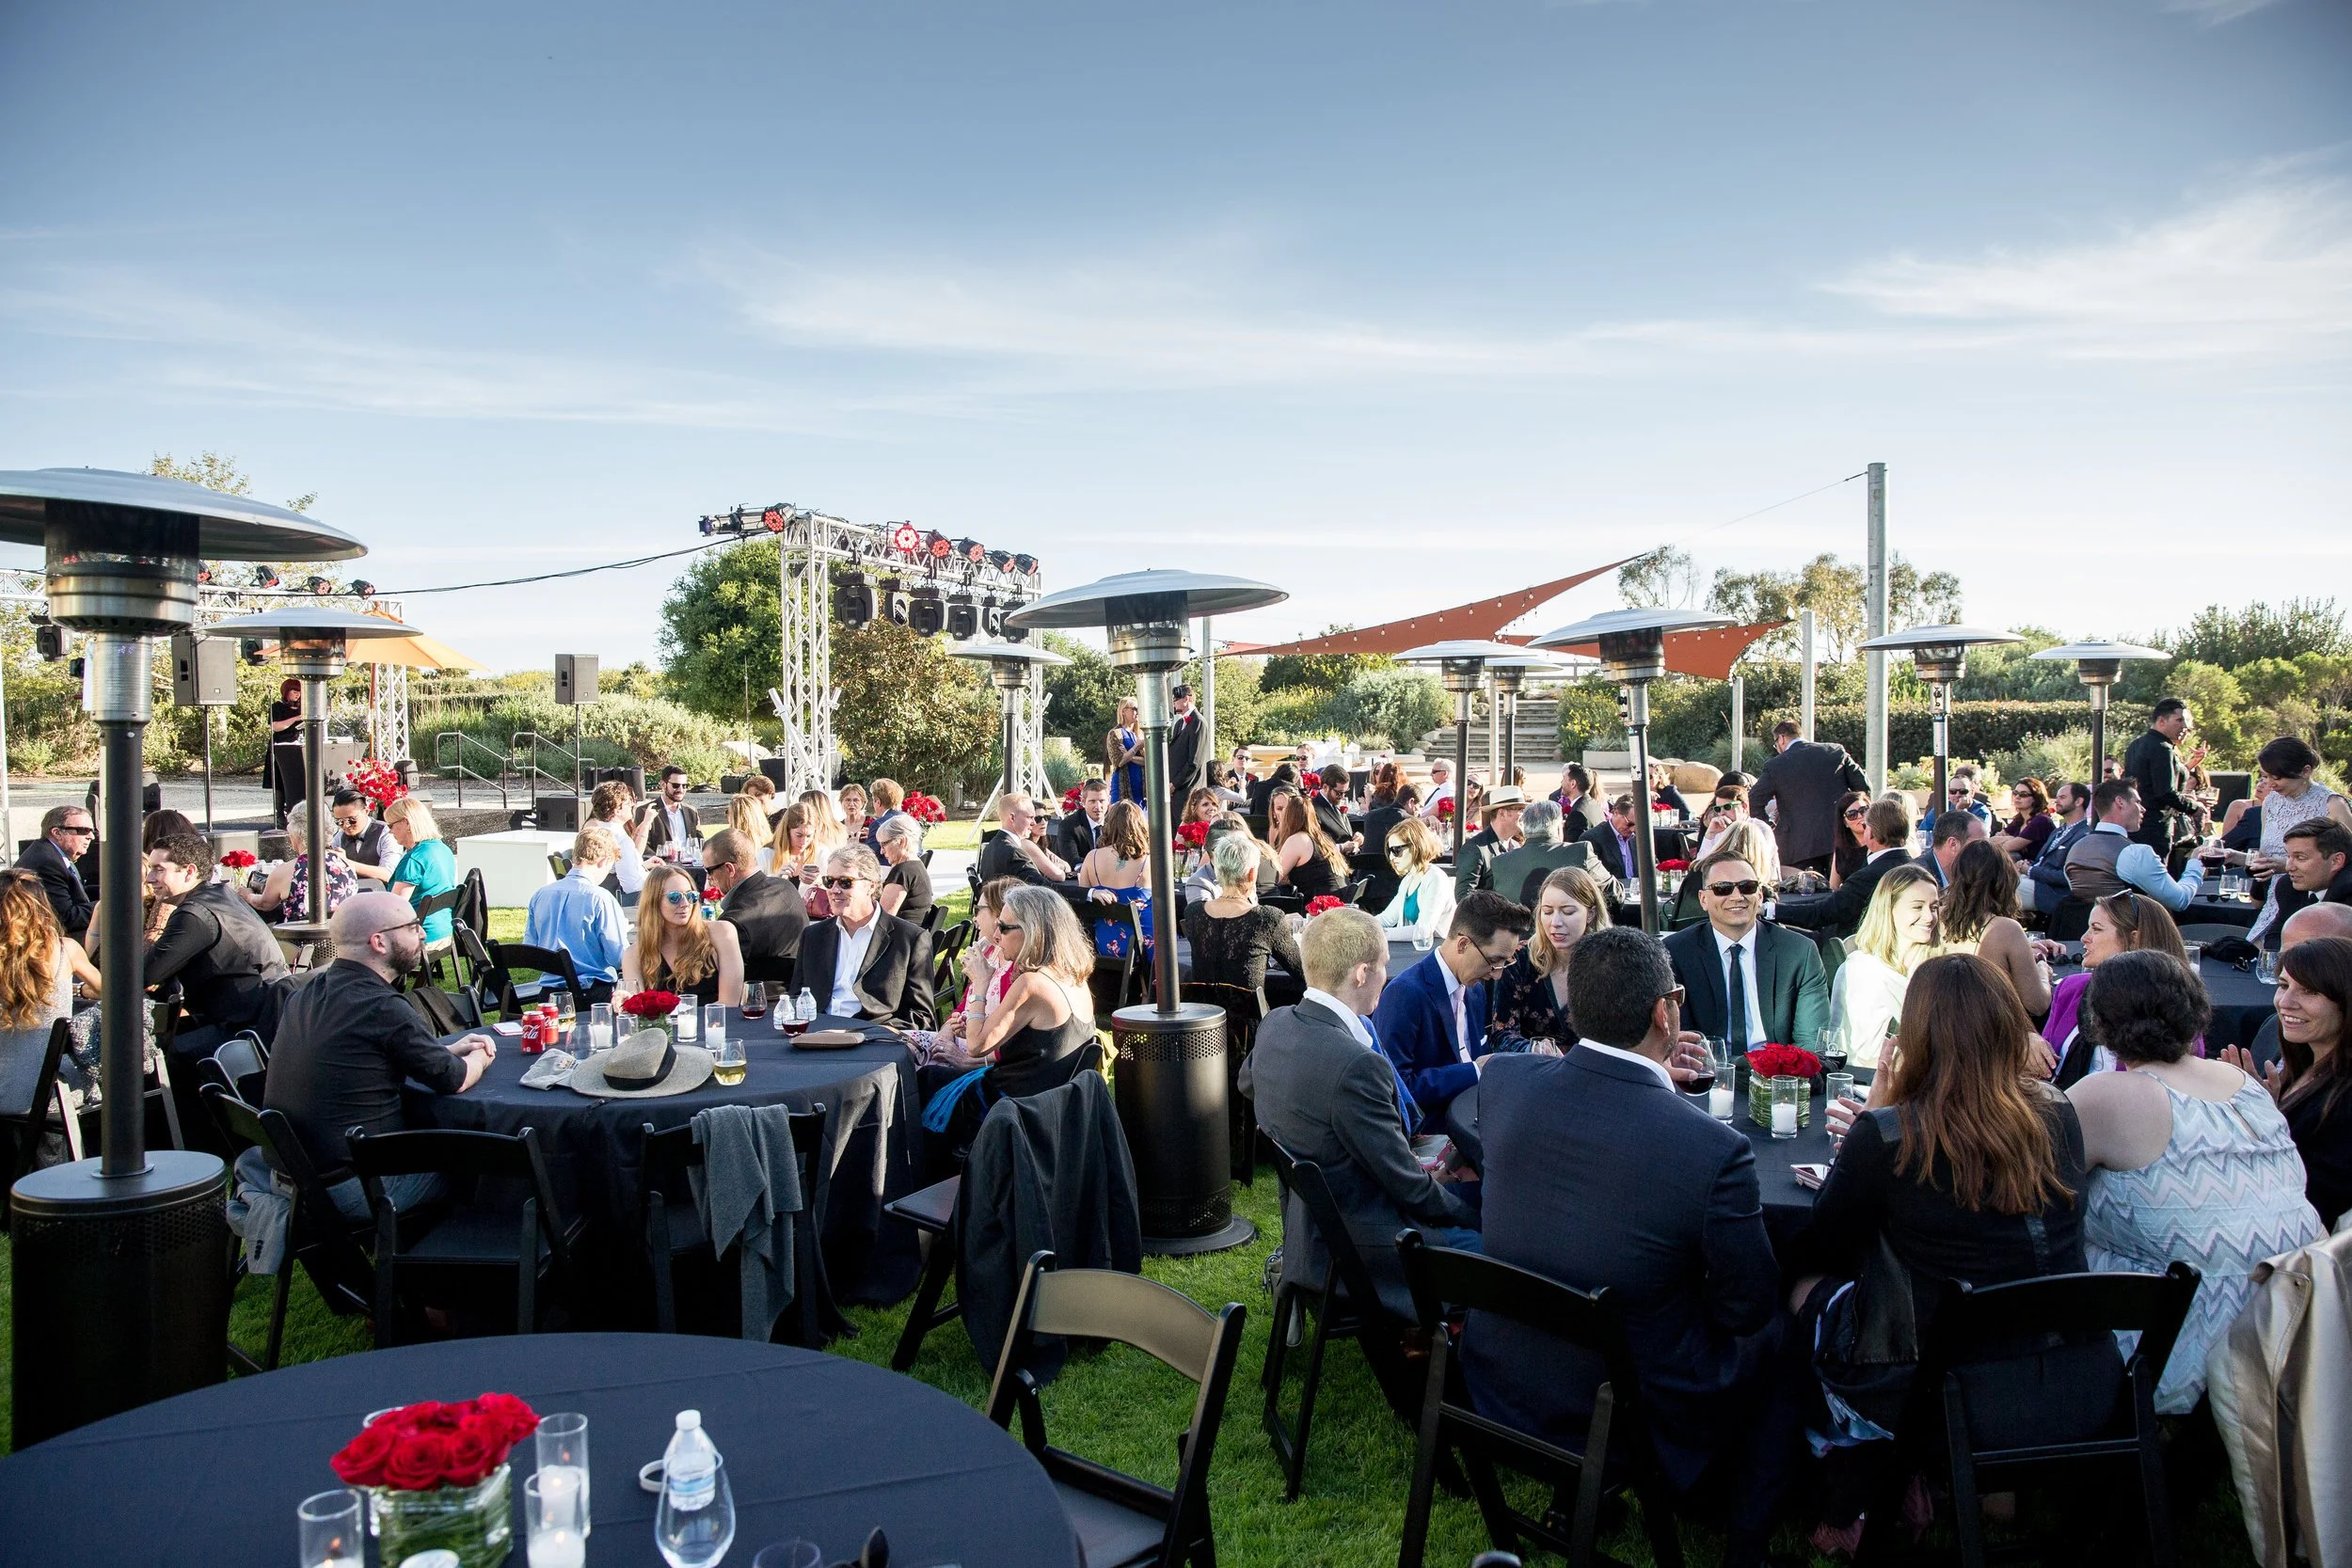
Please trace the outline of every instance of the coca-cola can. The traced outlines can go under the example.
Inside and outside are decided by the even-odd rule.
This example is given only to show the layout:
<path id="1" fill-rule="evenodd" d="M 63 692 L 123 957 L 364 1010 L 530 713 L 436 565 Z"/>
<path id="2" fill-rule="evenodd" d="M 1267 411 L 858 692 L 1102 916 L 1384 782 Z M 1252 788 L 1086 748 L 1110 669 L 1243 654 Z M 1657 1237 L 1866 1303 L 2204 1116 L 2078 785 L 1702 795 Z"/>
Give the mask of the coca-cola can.
<path id="1" fill-rule="evenodd" d="M 534 1008 L 525 1012 L 521 1020 L 520 1052 L 527 1054 L 540 1053 L 545 1048 L 542 1034 L 542 1021 L 540 1013 Z"/>

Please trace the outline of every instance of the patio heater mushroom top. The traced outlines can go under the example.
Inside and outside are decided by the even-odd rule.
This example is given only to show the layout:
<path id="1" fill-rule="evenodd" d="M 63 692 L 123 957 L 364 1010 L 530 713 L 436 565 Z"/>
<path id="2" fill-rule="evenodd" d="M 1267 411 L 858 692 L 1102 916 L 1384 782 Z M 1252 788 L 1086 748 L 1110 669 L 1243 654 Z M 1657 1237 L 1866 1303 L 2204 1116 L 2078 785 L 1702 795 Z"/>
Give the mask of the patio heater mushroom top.
<path id="1" fill-rule="evenodd" d="M 2167 651 L 2105 639 L 2088 639 L 2074 643 L 2037 651 L 2027 657 L 2038 661 L 2076 660 L 2079 675 L 2085 686 L 2112 685 L 2120 676 L 2122 663 L 2126 660 L 2163 659 L 2171 657 Z"/>
<path id="2" fill-rule="evenodd" d="M 1669 632 L 1709 629 L 1733 624 L 1730 617 L 1713 612 L 1649 607 L 1633 607 L 1595 615 L 1532 639 L 1527 648 L 1564 650 L 1588 643 L 1597 643 L 1603 675 L 1619 683 L 1660 678 L 1664 674 L 1663 638 Z"/>
<path id="3" fill-rule="evenodd" d="M 303 678 L 326 679 L 342 673 L 349 641 L 414 636 L 415 628 L 379 614 L 367 614 L 303 605 L 214 623 L 206 632 L 277 641 L 288 673 Z"/>
<path id="4" fill-rule="evenodd" d="M 1025 630 L 1103 626 L 1109 634 L 1111 661 L 1119 667 L 1138 670 L 1177 668 L 1189 654 L 1186 624 L 1193 617 L 1227 615 L 1287 600 L 1287 592 L 1252 579 L 1171 569 L 1154 569 L 1116 575 L 1046 595 L 1006 616 L 1008 626 Z"/>
<path id="5" fill-rule="evenodd" d="M 1454 640 L 1422 645 L 1390 657 L 1399 663 L 1439 665 L 1440 677 L 1447 689 L 1457 694 L 1476 690 L 1485 670 L 1507 660 L 1529 660 L 1548 666 L 1554 661 L 1531 653 L 1526 646 L 1485 640 Z"/>
<path id="6" fill-rule="evenodd" d="M 1022 642 L 983 641 L 973 641 L 946 648 L 951 657 L 989 662 L 993 683 L 1000 689 L 1014 689 L 1025 684 L 1028 668 L 1033 665 L 1057 666 L 1069 664 L 1068 658 L 1048 649 Z"/>
<path id="7" fill-rule="evenodd" d="M 1920 678 L 1931 685 L 1948 685 L 1964 677 L 1967 650 L 1972 646 L 2021 642 L 2022 636 L 2006 631 L 1955 625 L 1939 625 L 1914 627 L 1870 639 L 1857 645 L 1859 651 L 1911 652 Z"/>

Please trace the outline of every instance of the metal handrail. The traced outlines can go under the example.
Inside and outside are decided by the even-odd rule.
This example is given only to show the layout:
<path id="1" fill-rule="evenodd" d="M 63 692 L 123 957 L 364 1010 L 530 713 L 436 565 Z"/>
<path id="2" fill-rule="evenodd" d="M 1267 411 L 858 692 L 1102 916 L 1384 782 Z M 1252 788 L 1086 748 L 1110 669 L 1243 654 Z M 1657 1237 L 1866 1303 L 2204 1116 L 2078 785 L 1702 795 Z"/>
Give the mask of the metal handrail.
<path id="1" fill-rule="evenodd" d="M 574 789 L 582 760 L 578 754 L 560 746 L 534 731 L 515 732 L 510 738 L 510 753 L 525 783 L 530 784 L 533 780 L 546 780 L 558 793 L 570 794 Z M 549 773 L 539 766 L 542 748 L 553 753 L 570 771 L 564 777 Z M 530 760 L 523 761 L 527 742 Z"/>
<path id="2" fill-rule="evenodd" d="M 497 787 L 501 795 L 502 807 L 513 809 L 507 784 L 510 763 L 508 756 L 459 731 L 438 733 L 435 738 L 435 771 L 438 776 L 454 778 L 457 787 L 457 806 L 464 808 L 463 788 L 467 778 Z M 496 775 L 481 773 L 467 765 L 468 747 L 497 765 Z M 454 762 L 448 758 L 450 741 L 457 742 Z"/>

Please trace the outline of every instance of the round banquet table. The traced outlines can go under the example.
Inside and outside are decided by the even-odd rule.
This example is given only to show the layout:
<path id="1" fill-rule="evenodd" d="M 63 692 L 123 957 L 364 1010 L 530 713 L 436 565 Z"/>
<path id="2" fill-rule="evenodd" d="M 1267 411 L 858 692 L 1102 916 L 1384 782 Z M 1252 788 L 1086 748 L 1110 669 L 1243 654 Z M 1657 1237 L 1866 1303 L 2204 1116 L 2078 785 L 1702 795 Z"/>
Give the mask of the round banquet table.
<path id="1" fill-rule="evenodd" d="M 2199 971 L 2214 1015 L 2204 1037 L 2209 1056 L 2229 1046 L 2250 1047 L 2263 1023 L 2276 1012 L 2275 986 L 2261 981 L 2250 964 L 2243 970 L 2207 955 L 2201 957 Z M 2078 943 L 2069 943 L 2070 959 L 2052 967 L 2053 983 L 2080 972 Z"/>
<path id="2" fill-rule="evenodd" d="M 2178 926 L 2207 925 L 2227 925 L 2242 929 L 2250 928 L 2262 907 L 2260 900 L 2228 899 L 2208 895 L 2194 899 L 2175 919 Z"/>
<path id="3" fill-rule="evenodd" d="M 455 1401 L 490 1391 L 514 1393 L 541 1412 L 579 1411 L 590 1418 L 591 1565 L 658 1562 L 651 1528 L 658 1498 L 637 1485 L 637 1468 L 663 1454 L 677 1410 L 695 1407 L 724 1459 L 739 1522 L 727 1561 L 748 1563 L 761 1546 L 799 1535 L 817 1543 L 829 1561 L 854 1555 L 872 1528 L 887 1532 L 893 1563 L 1034 1568 L 1080 1562 L 1073 1533 L 1050 1481 L 1019 1442 L 955 1398 L 876 1367 L 795 1348 L 687 1336 L 548 1334 L 415 1345 L 306 1364 L 181 1395 L 64 1433 L 0 1462 L 0 1515 L 8 1521 L 6 1559 L 18 1561 L 223 1565 L 294 1560 L 300 1499 L 340 1484 L 328 1462 L 373 1410 L 429 1399 Z M 535 1468 L 534 1440 L 526 1437 L 514 1453 L 515 1565 L 525 1560 L 520 1482 Z"/>
<path id="4" fill-rule="evenodd" d="M 748 1075 L 731 1088 L 710 1081 L 685 1094 L 648 1099 L 597 1099 L 563 1087 L 532 1088 L 519 1082 L 537 1056 L 524 1055 L 513 1037 L 497 1036 L 498 1054 L 478 1085 L 459 1095 L 413 1095 L 411 1124 L 509 1133 L 534 1128 L 550 1169 L 560 1205 L 585 1223 L 577 1306 L 589 1326 L 651 1326 L 651 1295 L 643 1252 L 639 1185 L 644 1126 L 667 1130 L 715 1105 L 785 1105 L 800 1113 L 823 1104 L 828 1119 L 818 1160 L 818 1192 L 803 1197 L 819 1219 L 824 1275 L 812 1304 L 824 1323 L 838 1327 L 834 1299 L 885 1306 L 910 1293 L 920 1269 L 913 1229 L 882 1214 L 883 1205 L 916 1189 L 920 1183 L 918 1103 L 913 1054 L 894 1031 L 865 1021 L 819 1016 L 811 1028 L 851 1028 L 867 1037 L 858 1047 L 799 1051 L 763 1017 L 748 1023 L 729 1008 L 728 1034 L 747 1041 Z"/>

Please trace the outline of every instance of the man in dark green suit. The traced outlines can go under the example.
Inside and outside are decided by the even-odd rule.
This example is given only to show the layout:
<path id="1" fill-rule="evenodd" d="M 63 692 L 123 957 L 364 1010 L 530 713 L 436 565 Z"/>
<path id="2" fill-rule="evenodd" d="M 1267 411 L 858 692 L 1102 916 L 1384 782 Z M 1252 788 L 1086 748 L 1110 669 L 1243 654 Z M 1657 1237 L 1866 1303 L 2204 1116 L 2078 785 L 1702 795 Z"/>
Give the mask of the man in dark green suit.
<path id="1" fill-rule="evenodd" d="M 1753 867 L 1735 855 L 1719 852 L 1699 863 L 1690 875 L 1700 883 L 1699 900 L 1708 919 L 1667 937 L 1664 944 L 1686 996 L 1683 1015 L 1688 1026 L 1708 1037 L 1723 1038 L 1734 1053 L 1768 1041 L 1814 1048 L 1820 1032 L 1829 1027 L 1829 988 L 1817 943 L 1804 936 L 1760 919 L 1768 892 Z"/>

